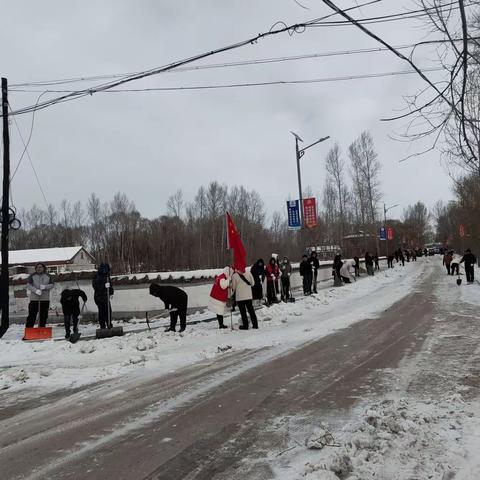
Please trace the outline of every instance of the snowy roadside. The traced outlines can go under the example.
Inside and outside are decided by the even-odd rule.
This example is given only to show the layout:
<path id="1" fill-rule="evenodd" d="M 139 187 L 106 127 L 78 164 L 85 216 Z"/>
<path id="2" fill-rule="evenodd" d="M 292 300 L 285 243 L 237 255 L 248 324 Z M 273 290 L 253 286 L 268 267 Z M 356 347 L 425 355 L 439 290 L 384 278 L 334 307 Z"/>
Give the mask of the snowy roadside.
<path id="1" fill-rule="evenodd" d="M 20 392 L 25 395 L 50 392 L 59 389 L 74 388 L 123 375 L 138 378 L 158 377 L 199 361 L 236 351 L 269 347 L 274 355 L 329 334 L 337 329 L 347 327 L 353 323 L 380 313 L 409 293 L 414 287 L 418 279 L 428 274 L 433 264 L 426 260 L 378 273 L 373 277 L 339 288 L 331 288 L 292 304 L 280 304 L 258 311 L 260 328 L 256 331 L 218 330 L 216 323 L 189 325 L 185 334 L 165 333 L 161 330 L 147 331 L 99 341 L 81 342 L 73 345 L 67 342 L 26 343 L 19 340 L 0 340 L 0 390 L 7 392 Z"/>
<path id="2" fill-rule="evenodd" d="M 284 416 L 277 419 L 267 428 L 286 439 L 284 451 L 271 451 L 267 459 L 278 479 L 332 480 L 389 479 L 477 480 L 480 476 L 480 401 L 479 397 L 480 379 L 480 317 L 475 315 L 480 301 L 480 287 L 475 284 L 457 288 L 454 279 L 444 275 L 440 265 L 434 265 L 438 274 L 435 278 L 436 305 L 434 326 L 427 336 L 421 351 L 404 358 L 398 368 L 378 371 L 373 381 L 379 388 L 369 392 L 350 411 L 334 411 L 322 416 L 314 411 L 300 417 Z"/>

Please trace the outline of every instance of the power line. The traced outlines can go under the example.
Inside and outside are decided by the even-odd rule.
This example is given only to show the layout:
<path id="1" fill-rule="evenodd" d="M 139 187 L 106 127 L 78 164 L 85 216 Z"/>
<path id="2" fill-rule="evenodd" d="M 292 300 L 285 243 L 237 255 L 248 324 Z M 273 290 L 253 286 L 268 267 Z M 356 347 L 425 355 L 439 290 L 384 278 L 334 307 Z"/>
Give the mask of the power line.
<path id="1" fill-rule="evenodd" d="M 233 50 L 250 44 L 254 44 L 265 38 L 282 33 L 287 33 L 291 35 L 304 32 L 309 25 L 335 16 L 338 13 L 331 13 L 331 14 L 305 22 L 288 25 L 282 22 L 278 22 L 273 25 L 268 32 L 261 33 L 251 38 L 190 57 L 148 70 L 114 81 L 98 85 L 94 87 L 74 92 L 40 103 L 22 108 L 13 112 L 13 115 L 28 113 L 37 110 L 47 108 L 56 104 L 74 100 L 89 95 L 116 87 L 123 84 L 175 69 L 180 67 L 217 54 Z M 371 0 L 366 3 L 348 8 L 347 11 L 354 10 L 367 5 L 378 3 L 383 0 Z M 280 28 L 275 28 L 280 24 Z"/>
<path id="2" fill-rule="evenodd" d="M 36 170 L 28 150 L 28 146 L 30 142 L 32 135 L 33 131 L 34 121 L 35 112 L 33 112 L 32 119 L 31 128 L 28 140 L 26 143 L 17 122 L 15 116 L 11 115 L 19 135 L 24 146 L 24 150 L 15 170 L 13 174 L 10 178 L 10 183 L 11 183 L 20 165 L 24 155 L 26 153 L 28 159 L 35 176 L 37 184 L 40 190 L 48 210 L 48 201 Z M 10 104 L 9 105 L 10 111 L 12 111 Z"/>
<path id="3" fill-rule="evenodd" d="M 384 72 L 344 76 L 328 77 L 312 79 L 290 80 L 283 80 L 259 82 L 237 83 L 228 84 L 198 85 L 181 87 L 156 87 L 133 89 L 113 89 L 105 90 L 98 93 L 124 93 L 141 92 L 164 91 L 176 91 L 199 90 L 221 89 L 247 87 L 296 84 L 306 84 L 323 83 L 364 79 L 413 74 L 417 70 L 405 70 L 401 71 Z M 444 71 L 443 67 L 422 68 L 422 72 L 427 72 Z M 70 93 L 73 91 L 67 90 L 49 90 L 48 93 Z M 35 90 L 23 90 L 23 92 L 35 92 Z"/>
<path id="4" fill-rule="evenodd" d="M 286 57 L 279 57 L 231 62 L 176 68 L 173 72 L 183 72 L 217 68 L 273 63 L 313 58 L 369 53 L 388 51 L 389 48 L 373 48 L 316 53 Z M 108 79 L 122 78 L 138 74 L 142 72 L 128 72 L 126 73 L 108 74 L 102 75 L 73 77 L 69 78 L 10 84 L 11 87 L 44 86 L 56 85 Z M 419 44 L 412 44 L 408 45 L 401 45 L 393 47 L 400 50 L 415 47 Z M 419 10 L 397 14 L 394 15 L 408 15 L 418 12 L 424 12 L 433 8 L 433 6 L 424 10 Z M 348 20 L 341 22 L 330 22 L 344 25 L 353 25 Z M 445 8 L 448 6 L 455 6 L 457 2 L 453 2 L 441 6 Z M 312 24 L 308 27 L 321 26 L 325 24 L 320 22 L 317 24 Z M 386 18 L 390 16 L 384 16 L 382 17 L 372 17 L 366 20 Z M 452 41 L 463 41 L 463 39 L 455 39 Z M 446 39 L 442 42 L 449 43 Z"/>
<path id="5" fill-rule="evenodd" d="M 192 71 L 213 69 L 265 64 L 280 63 L 292 61 L 340 56 L 357 55 L 372 53 L 387 52 L 390 50 L 384 47 L 375 47 L 369 48 L 344 50 L 277 57 L 264 58 L 231 62 L 225 62 L 178 68 L 164 73 L 192 72 Z M 38 82 L 11 84 L 11 92 L 22 92 L 31 90 L 24 90 L 20 87 L 57 85 L 102 79 L 124 77 L 128 75 L 132 75 L 135 73 L 125 73 L 121 74 L 114 74 L 95 76 L 48 80 Z M 412 48 L 419 46 L 418 42 L 413 44 L 401 45 L 394 47 L 400 50 Z M 437 43 L 447 43 L 451 40 L 439 39 Z M 463 39 L 455 39 L 452 41 L 463 41 Z"/>

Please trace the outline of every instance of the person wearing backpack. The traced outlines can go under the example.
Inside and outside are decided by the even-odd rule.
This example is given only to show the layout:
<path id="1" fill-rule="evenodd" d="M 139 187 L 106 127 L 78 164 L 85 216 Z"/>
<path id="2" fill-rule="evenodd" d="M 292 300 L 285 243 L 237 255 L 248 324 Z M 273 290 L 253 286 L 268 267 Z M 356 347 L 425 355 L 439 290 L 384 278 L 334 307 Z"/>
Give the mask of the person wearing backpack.
<path id="1" fill-rule="evenodd" d="M 87 300 L 87 297 L 84 291 L 80 289 L 66 289 L 61 292 L 60 301 L 64 318 L 65 334 L 65 338 L 69 339 L 71 335 L 71 326 L 73 326 L 73 333 L 78 334 L 78 321 L 80 313 L 79 298 L 82 298 L 84 304 Z"/>
<path id="2" fill-rule="evenodd" d="M 235 293 L 236 299 L 242 319 L 242 325 L 238 328 L 246 331 L 249 327 L 247 312 L 249 314 L 253 329 L 258 329 L 258 323 L 252 301 L 252 287 L 254 284 L 254 279 L 250 271 L 236 269 L 232 276 L 232 288 Z"/>

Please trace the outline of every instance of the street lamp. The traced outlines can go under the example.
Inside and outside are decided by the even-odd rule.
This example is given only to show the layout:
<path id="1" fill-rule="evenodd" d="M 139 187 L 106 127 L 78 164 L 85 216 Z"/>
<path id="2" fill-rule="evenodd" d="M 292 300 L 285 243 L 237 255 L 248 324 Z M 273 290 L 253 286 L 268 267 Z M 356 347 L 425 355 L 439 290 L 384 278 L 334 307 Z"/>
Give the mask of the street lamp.
<path id="1" fill-rule="evenodd" d="M 302 192 L 301 179 L 300 160 L 303 156 L 306 150 L 313 146 L 322 142 L 330 138 L 329 136 L 323 137 L 313 143 L 302 149 L 299 149 L 299 142 L 304 142 L 295 132 L 291 131 L 295 138 L 296 155 L 297 167 L 298 183 L 299 191 L 299 201 L 300 205 L 299 206 L 301 223 L 301 227 L 305 226 L 304 225 L 303 210 L 303 196 Z"/>
<path id="2" fill-rule="evenodd" d="M 398 206 L 398 204 L 393 205 L 387 208 L 385 204 L 384 202 L 384 228 L 386 237 L 385 242 L 386 240 L 386 249 L 387 263 L 389 254 L 388 249 L 388 241 L 387 222 L 386 213 L 390 210 Z"/>

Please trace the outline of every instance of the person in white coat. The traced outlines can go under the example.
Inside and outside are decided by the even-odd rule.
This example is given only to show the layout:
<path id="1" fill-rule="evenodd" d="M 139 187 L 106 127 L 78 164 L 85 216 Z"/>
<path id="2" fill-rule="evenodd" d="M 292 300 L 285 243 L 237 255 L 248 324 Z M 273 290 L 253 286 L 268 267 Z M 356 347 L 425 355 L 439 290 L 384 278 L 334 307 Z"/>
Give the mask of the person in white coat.
<path id="1" fill-rule="evenodd" d="M 257 329 L 258 327 L 258 323 L 252 301 L 253 296 L 252 293 L 252 287 L 254 284 L 254 279 L 250 271 L 243 271 L 235 270 L 232 276 L 232 288 L 235 293 L 235 297 L 242 319 L 242 325 L 238 328 L 242 330 L 247 330 L 249 327 L 247 314 L 247 310 L 252 324 L 252 328 Z"/>
<path id="2" fill-rule="evenodd" d="M 353 260 L 346 260 L 343 264 L 340 269 L 340 275 L 344 283 L 351 283 L 351 281 L 355 279 L 355 261 Z"/>

